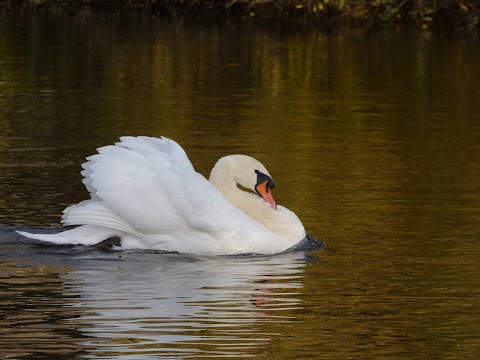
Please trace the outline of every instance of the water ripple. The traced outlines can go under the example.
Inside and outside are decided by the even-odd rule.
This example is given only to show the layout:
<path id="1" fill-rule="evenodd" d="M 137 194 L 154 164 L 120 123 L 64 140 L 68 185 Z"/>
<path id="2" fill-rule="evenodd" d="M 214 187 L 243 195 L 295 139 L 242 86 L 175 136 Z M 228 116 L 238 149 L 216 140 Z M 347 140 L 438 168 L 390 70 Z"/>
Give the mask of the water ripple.
<path id="1" fill-rule="evenodd" d="M 16 246 L 4 241 L 0 245 L 7 256 L 0 261 L 0 308 L 5 315 L 0 321 L 0 328 L 5 330 L 0 352 L 16 357 L 35 354 L 46 357 L 113 359 L 129 359 L 209 357 L 253 357 L 282 332 L 282 325 L 296 321 L 297 313 L 301 310 L 302 278 L 306 263 L 304 253 L 300 252 L 266 257 L 207 257 L 166 254 L 86 250 L 36 246 L 16 239 Z"/>

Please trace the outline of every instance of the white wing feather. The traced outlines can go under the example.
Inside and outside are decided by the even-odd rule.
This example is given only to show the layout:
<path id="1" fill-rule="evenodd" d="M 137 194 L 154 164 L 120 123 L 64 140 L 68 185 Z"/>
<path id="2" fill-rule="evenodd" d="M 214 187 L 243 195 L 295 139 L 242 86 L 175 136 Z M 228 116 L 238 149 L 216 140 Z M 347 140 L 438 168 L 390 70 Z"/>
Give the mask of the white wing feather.
<path id="1" fill-rule="evenodd" d="M 83 168 L 84 182 L 91 194 L 92 199 L 65 209 L 63 219 L 65 225 L 75 225 L 88 224 L 108 227 L 140 237 L 152 235 L 167 234 L 178 243 L 179 238 L 190 242 L 213 241 L 217 238 L 225 243 L 225 237 L 240 238 L 244 236 L 251 241 L 256 241 L 258 236 L 269 238 L 268 232 L 262 225 L 255 225 L 257 235 L 252 239 L 252 232 L 242 233 L 253 226 L 251 219 L 236 207 L 204 177 L 196 172 L 184 151 L 175 141 L 166 138 L 122 137 L 120 142 L 113 145 L 100 148 L 97 154 L 89 157 Z"/>

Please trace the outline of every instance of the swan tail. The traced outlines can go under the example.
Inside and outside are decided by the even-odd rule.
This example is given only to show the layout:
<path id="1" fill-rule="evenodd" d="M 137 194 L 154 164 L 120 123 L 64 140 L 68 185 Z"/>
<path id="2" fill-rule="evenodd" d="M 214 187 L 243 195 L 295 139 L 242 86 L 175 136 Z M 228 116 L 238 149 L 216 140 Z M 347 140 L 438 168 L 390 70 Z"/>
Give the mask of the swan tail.
<path id="1" fill-rule="evenodd" d="M 78 245 L 94 245 L 111 237 L 118 237 L 122 239 L 122 247 L 125 241 L 132 246 L 138 246 L 138 240 L 142 235 L 120 217 L 114 213 L 100 201 L 89 200 L 67 207 L 63 212 L 62 219 L 62 223 L 67 226 L 74 225 L 81 225 L 81 226 L 55 234 L 37 234 L 20 231 L 16 231 L 21 235 L 33 239 L 61 245 L 69 244 Z"/>
<path id="2" fill-rule="evenodd" d="M 121 238 L 123 235 L 121 232 L 111 229 L 93 225 L 86 225 L 54 234 L 36 234 L 17 230 L 17 233 L 28 238 L 42 241 L 60 245 L 65 245 L 69 244 L 76 245 L 94 245 L 108 238 L 116 236 Z"/>
<path id="3" fill-rule="evenodd" d="M 66 208 L 63 212 L 62 219 L 62 223 L 67 226 L 74 225 L 94 225 L 119 231 L 139 237 L 143 237 L 140 233 L 123 219 L 114 213 L 100 201 L 88 200 Z"/>

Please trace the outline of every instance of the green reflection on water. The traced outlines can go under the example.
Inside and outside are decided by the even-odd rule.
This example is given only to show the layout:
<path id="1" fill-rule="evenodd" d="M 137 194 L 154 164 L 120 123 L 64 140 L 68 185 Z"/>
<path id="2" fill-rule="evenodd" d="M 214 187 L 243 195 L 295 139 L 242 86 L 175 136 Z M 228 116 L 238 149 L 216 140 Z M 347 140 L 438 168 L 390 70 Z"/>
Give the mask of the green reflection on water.
<path id="1" fill-rule="evenodd" d="M 284 334 L 264 351 L 285 358 L 324 352 L 327 358 L 363 357 L 394 358 L 475 358 L 479 350 L 479 251 L 476 243 L 480 229 L 480 124 L 479 120 L 480 46 L 476 43 L 407 35 L 349 33 L 329 36 L 276 29 L 270 31 L 243 23 L 211 24 L 170 23 L 162 19 L 120 14 L 93 14 L 88 11 L 70 17 L 61 12 L 39 13 L 17 18 L 1 15 L 0 49 L 0 224 L 58 224 L 62 208 L 87 197 L 79 176 L 80 162 L 97 147 L 114 142 L 120 135 L 169 135 L 184 147 L 197 170 L 206 176 L 218 157 L 233 153 L 246 153 L 258 158 L 267 166 L 277 185 L 274 195 L 277 201 L 296 211 L 308 230 L 331 247 L 320 255 L 323 261 L 308 264 L 304 279 L 303 310 L 291 311 L 302 323 L 265 325 L 265 331 Z"/>

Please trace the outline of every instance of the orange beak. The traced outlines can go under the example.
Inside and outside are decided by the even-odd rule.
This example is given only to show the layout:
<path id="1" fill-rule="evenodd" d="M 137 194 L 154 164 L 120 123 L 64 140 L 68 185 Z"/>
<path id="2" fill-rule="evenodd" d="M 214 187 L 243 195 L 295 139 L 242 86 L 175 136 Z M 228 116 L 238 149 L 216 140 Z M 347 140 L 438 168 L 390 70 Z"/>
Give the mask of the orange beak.
<path id="1" fill-rule="evenodd" d="M 273 209 L 277 209 L 277 207 L 270 190 L 267 185 L 268 181 L 265 181 L 257 186 L 256 189 L 257 191 L 264 200 L 270 204 L 270 205 Z"/>

